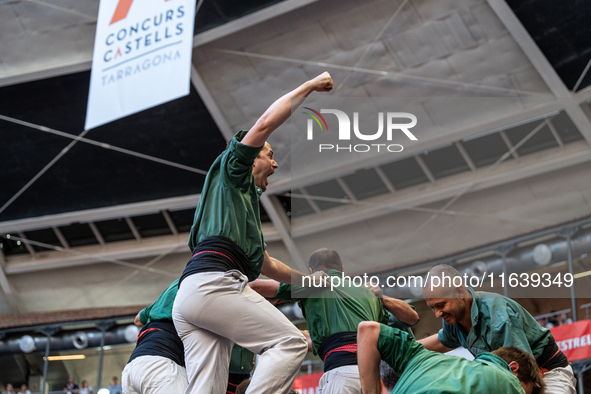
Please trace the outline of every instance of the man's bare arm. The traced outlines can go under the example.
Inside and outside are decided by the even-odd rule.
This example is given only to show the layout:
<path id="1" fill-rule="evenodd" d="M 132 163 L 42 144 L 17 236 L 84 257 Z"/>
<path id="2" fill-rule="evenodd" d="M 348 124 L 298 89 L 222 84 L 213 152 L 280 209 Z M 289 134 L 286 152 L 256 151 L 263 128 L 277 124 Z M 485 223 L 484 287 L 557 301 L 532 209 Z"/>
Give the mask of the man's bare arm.
<path id="1" fill-rule="evenodd" d="M 419 319 L 418 313 L 411 308 L 409 304 L 401 300 L 384 296 L 380 287 L 378 286 L 367 286 L 373 292 L 376 297 L 380 298 L 385 308 L 397 318 L 397 319 L 410 326 L 412 326 L 418 323 Z"/>
<path id="2" fill-rule="evenodd" d="M 283 96 L 274 102 L 257 121 L 255 124 L 244 137 L 241 142 L 246 145 L 254 147 L 261 147 L 269 137 L 271 133 L 284 123 L 291 115 L 292 109 L 292 99 L 295 106 L 299 106 L 305 99 L 308 95 L 314 91 L 328 91 L 332 90 L 333 82 L 328 71 L 309 81 Z"/>
<path id="3" fill-rule="evenodd" d="M 441 344 L 440 340 L 439 342 L 438 334 L 434 334 L 428 337 L 417 341 L 418 342 L 422 344 L 427 350 L 435 351 L 441 353 L 445 353 L 450 351 L 454 349 L 448 348 L 447 347 Z"/>
<path id="4" fill-rule="evenodd" d="M 290 267 L 278 260 L 269 256 L 266 250 L 261 274 L 282 283 L 300 285 L 305 282 L 301 278 L 309 276 L 327 276 L 323 271 L 316 272 L 312 275 L 307 275 Z"/>
<path id="5" fill-rule="evenodd" d="M 249 285 L 254 291 L 258 293 L 265 298 L 270 299 L 274 298 L 277 293 L 279 289 L 280 283 L 274 280 L 257 279 L 249 283 Z"/>
<path id="6" fill-rule="evenodd" d="M 419 320 L 419 317 L 417 312 L 411 308 L 409 304 L 401 300 L 385 296 L 381 299 L 385 308 L 397 318 L 397 319 L 410 326 L 417 324 Z"/>
<path id="7" fill-rule="evenodd" d="M 141 327 L 145 326 L 141 323 L 140 319 L 140 315 L 141 311 L 135 316 L 134 321 L 134 325 L 135 325 L 141 328 Z"/>
<path id="8" fill-rule="evenodd" d="M 377 347 L 378 340 L 380 331 L 380 327 L 379 323 L 373 322 L 361 322 L 358 327 L 357 341 L 358 347 L 357 355 L 358 359 L 359 374 L 361 379 L 362 390 L 364 394 L 381 394 L 381 389 L 379 367 L 381 355 Z"/>

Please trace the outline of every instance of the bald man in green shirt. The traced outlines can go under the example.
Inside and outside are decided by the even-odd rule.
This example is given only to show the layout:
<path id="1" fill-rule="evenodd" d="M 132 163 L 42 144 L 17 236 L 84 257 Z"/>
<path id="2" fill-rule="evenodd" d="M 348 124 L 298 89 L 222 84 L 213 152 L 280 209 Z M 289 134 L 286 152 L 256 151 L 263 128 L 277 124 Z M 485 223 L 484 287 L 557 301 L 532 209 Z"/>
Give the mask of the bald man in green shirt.
<path id="1" fill-rule="evenodd" d="M 454 278 L 463 278 L 456 269 L 448 265 L 440 264 L 429 271 L 426 284 L 423 288 L 423 296 L 437 318 L 443 319 L 443 326 L 439 333 L 419 341 L 429 350 L 444 352 L 463 346 L 476 356 L 482 353 L 492 351 L 500 347 L 514 346 L 533 355 L 541 371 L 549 393 L 576 394 L 575 384 L 576 380 L 566 357 L 559 349 L 550 331 L 539 324 L 523 307 L 513 300 L 495 293 L 476 292 L 468 286 L 453 286 Z M 443 280 L 444 276 L 450 278 Z"/>
<path id="2" fill-rule="evenodd" d="M 251 283 L 251 288 L 265 297 L 290 302 L 298 302 L 307 321 L 314 352 L 324 361 L 324 373 L 319 383 L 322 394 L 361 394 L 361 385 L 357 363 L 357 327 L 359 323 L 366 320 L 386 323 L 408 331 L 412 335 L 409 326 L 418 323 L 418 315 L 410 305 L 403 301 L 385 297 L 377 298 L 372 291 L 364 286 L 354 286 L 346 277 L 340 285 L 329 288 L 309 288 L 298 285 L 290 285 L 271 280 L 257 280 Z M 324 248 L 311 253 L 308 264 L 310 272 L 323 271 L 332 279 L 341 279 L 343 270 L 342 260 L 336 251 Z M 382 291 L 376 290 L 380 296 Z"/>

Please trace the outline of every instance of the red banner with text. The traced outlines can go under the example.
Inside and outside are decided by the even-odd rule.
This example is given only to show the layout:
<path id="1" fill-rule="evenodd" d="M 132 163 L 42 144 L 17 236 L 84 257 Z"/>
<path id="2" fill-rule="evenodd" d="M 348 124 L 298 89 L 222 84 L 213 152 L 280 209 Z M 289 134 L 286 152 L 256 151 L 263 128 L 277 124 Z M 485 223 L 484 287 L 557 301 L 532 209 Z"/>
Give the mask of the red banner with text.
<path id="1" fill-rule="evenodd" d="M 299 394 L 320 394 L 319 385 L 319 381 L 323 373 L 321 372 L 315 373 L 296 377 L 295 382 L 294 380 L 293 388 L 298 391 Z"/>
<path id="2" fill-rule="evenodd" d="M 571 362 L 573 361 L 591 358 L 591 320 L 584 320 L 555 327 L 550 329 L 555 339 L 558 346 Z"/>

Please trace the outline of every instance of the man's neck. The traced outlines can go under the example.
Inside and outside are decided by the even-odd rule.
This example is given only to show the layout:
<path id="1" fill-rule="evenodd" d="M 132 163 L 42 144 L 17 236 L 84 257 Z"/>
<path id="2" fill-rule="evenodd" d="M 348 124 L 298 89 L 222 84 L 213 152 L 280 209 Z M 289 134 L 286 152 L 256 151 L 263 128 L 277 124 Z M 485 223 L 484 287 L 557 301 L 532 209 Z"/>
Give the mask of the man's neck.
<path id="1" fill-rule="evenodd" d="M 465 334 L 467 335 L 471 329 L 472 327 L 472 323 L 471 308 L 473 299 L 470 297 L 464 299 L 464 303 L 465 311 L 464 316 L 459 321 L 460 324 L 463 329 Z"/>

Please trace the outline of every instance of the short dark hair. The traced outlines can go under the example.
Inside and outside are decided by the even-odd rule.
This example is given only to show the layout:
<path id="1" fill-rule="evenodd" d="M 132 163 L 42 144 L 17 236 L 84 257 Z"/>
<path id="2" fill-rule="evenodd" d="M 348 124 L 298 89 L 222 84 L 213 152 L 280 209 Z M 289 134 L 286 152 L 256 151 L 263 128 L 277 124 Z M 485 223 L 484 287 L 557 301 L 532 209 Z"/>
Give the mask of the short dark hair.
<path id="1" fill-rule="evenodd" d="M 330 249 L 322 248 L 312 253 L 309 259 L 308 264 L 309 267 L 316 271 L 320 270 L 329 269 L 341 269 L 343 265 L 342 266 L 342 261 L 339 255 L 336 251 Z"/>
<path id="2" fill-rule="evenodd" d="M 531 382 L 533 387 L 532 394 L 544 394 L 545 390 L 545 384 L 536 362 L 532 355 L 518 348 L 512 346 L 510 347 L 501 347 L 491 353 L 499 357 L 509 364 L 514 361 L 519 365 L 519 369 L 517 371 L 517 376 L 519 380 L 527 384 Z"/>
<path id="3" fill-rule="evenodd" d="M 379 367 L 380 371 L 380 378 L 383 384 L 389 391 L 393 390 L 400 377 L 399 374 L 394 371 L 386 362 L 382 360 Z"/>

